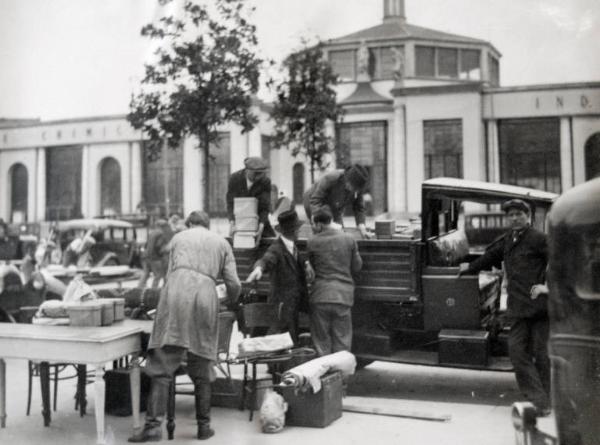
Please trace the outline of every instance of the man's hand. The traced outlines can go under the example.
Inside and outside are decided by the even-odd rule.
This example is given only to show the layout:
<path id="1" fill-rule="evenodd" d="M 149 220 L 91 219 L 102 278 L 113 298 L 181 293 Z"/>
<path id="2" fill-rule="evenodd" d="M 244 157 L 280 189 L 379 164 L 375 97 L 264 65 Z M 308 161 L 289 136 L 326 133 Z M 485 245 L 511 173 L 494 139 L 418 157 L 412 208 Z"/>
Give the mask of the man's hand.
<path id="1" fill-rule="evenodd" d="M 307 283 L 310 283 L 314 281 L 315 277 L 315 273 L 313 268 L 311 264 L 307 259 L 304 264 L 305 266 L 305 274 Z"/>
<path id="2" fill-rule="evenodd" d="M 234 220 L 230 220 L 229 223 L 229 236 L 232 237 L 233 237 L 234 233 L 235 233 L 236 229 L 235 221 Z"/>
<path id="3" fill-rule="evenodd" d="M 469 271 L 469 263 L 460 263 L 459 267 L 459 271 L 457 275 L 457 277 L 460 277 L 468 273 Z"/>
<path id="4" fill-rule="evenodd" d="M 358 227 L 358 229 L 363 239 L 368 239 L 372 238 L 372 234 L 367 231 L 365 224 L 359 224 Z"/>
<path id="5" fill-rule="evenodd" d="M 548 294 L 548 288 L 546 284 L 536 284 L 531 287 L 530 294 L 530 298 L 534 300 L 538 298 L 540 295 L 544 294 Z"/>
<path id="6" fill-rule="evenodd" d="M 256 267 L 251 273 L 246 280 L 246 283 L 251 283 L 251 282 L 260 280 L 262 276 L 262 268 L 260 267 Z"/>

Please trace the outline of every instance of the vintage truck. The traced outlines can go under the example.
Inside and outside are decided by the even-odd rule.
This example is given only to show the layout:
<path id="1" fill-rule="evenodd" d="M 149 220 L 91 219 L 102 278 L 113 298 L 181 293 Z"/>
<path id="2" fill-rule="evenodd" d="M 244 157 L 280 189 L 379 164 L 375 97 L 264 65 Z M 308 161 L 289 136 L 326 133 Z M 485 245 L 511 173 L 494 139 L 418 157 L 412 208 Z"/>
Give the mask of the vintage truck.
<path id="1" fill-rule="evenodd" d="M 532 225 L 544 230 L 546 216 L 557 195 L 553 193 L 507 185 L 448 178 L 436 178 L 424 182 L 422 186 L 422 207 L 420 222 L 398 227 L 390 239 L 358 240 L 359 251 L 363 259 L 363 268 L 356 280 L 355 301 L 353 309 L 353 351 L 362 367 L 375 360 L 431 365 L 510 371 L 512 367 L 507 356 L 507 327 L 504 322 L 501 300 L 502 272 L 482 273 L 478 276 L 457 276 L 459 263 L 471 261 L 483 252 L 481 245 L 493 243 L 504 220 L 499 214 L 501 202 L 514 198 L 524 199 L 532 206 Z M 248 276 L 256 259 L 260 257 L 272 240 L 263 240 L 257 249 L 234 249 L 239 275 L 242 281 Z M 264 276 L 255 286 L 256 293 L 267 295 L 269 291 L 269 278 Z M 306 248 L 306 239 L 299 239 L 300 251 Z"/>

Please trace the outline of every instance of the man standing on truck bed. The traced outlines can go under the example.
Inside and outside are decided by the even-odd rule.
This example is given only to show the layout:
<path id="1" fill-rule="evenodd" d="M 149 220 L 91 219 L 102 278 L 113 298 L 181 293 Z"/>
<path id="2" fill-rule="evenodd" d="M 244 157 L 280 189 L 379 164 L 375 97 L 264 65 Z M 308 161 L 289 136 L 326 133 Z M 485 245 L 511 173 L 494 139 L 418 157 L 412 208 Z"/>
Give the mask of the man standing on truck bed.
<path id="1" fill-rule="evenodd" d="M 369 177 L 367 169 L 363 165 L 356 164 L 343 170 L 339 169 L 327 173 L 311 186 L 305 193 L 303 197 L 303 202 L 307 218 L 311 221 L 311 216 L 315 214 L 317 210 L 325 208 L 331 212 L 334 222 L 343 226 L 343 213 L 347 205 L 352 204 L 355 217 L 356 225 L 363 238 L 368 238 L 365 222 L 365 207 L 363 195 L 363 190 L 368 183 Z"/>
<path id="2" fill-rule="evenodd" d="M 227 209 L 230 226 L 230 233 L 231 237 L 235 231 L 234 198 L 243 197 L 255 197 L 258 201 L 257 209 L 259 226 L 258 231 L 259 236 L 266 237 L 274 237 L 275 234 L 270 224 L 268 216 L 271 209 L 271 182 L 267 175 L 268 165 L 266 161 L 259 157 L 249 157 L 244 160 L 245 168 L 232 173 L 229 179 L 226 197 Z"/>
<path id="3" fill-rule="evenodd" d="M 509 338 L 509 356 L 514 367 L 518 386 L 525 397 L 535 405 L 539 415 L 548 415 L 550 411 L 550 364 L 547 349 L 549 330 L 549 322 L 547 308 L 547 299 L 545 281 L 545 275 L 548 259 L 547 243 L 545 234 L 531 227 L 529 218 L 531 211 L 529 206 L 524 200 L 513 199 L 503 203 L 503 209 L 506 213 L 512 228 L 479 258 L 469 264 L 463 263 L 460 267 L 459 276 L 466 273 L 475 273 L 493 266 L 500 267 L 503 260 L 506 274 L 508 299 L 507 306 L 507 315 L 511 323 Z"/>
<path id="4" fill-rule="evenodd" d="M 308 240 L 307 248 L 310 263 L 314 269 L 315 279 L 312 285 L 309 298 L 310 306 L 310 314 L 311 336 L 317 352 L 320 356 L 351 349 L 352 331 L 351 309 L 354 301 L 354 282 L 353 275 L 359 272 L 362 267 L 362 260 L 359 254 L 356 240 L 350 235 L 331 227 L 332 215 L 328 209 L 323 208 L 316 211 L 313 216 L 315 227 L 315 235 Z"/>

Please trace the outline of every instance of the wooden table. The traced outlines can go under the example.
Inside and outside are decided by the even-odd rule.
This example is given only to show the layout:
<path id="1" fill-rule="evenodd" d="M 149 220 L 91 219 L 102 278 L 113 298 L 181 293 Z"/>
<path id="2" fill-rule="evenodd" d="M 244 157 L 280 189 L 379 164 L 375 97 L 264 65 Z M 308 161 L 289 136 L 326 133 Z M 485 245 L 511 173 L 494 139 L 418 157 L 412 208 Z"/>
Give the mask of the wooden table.
<path id="1" fill-rule="evenodd" d="M 104 364 L 127 355 L 132 355 L 131 366 L 131 394 L 134 430 L 140 428 L 139 404 L 140 400 L 140 379 L 139 356 L 141 349 L 141 334 L 143 330 L 140 325 L 123 323 L 119 325 L 100 327 L 55 326 L 5 323 L 0 323 L 0 427 L 4 428 L 6 424 L 6 369 L 4 358 L 18 358 L 46 362 L 63 362 L 93 366 L 95 370 L 95 412 L 98 444 L 104 444 L 105 422 L 105 399 Z M 43 404 L 44 423 L 47 427 L 50 422 L 49 394 L 46 382 L 46 388 L 42 388 Z M 42 384 L 49 379 L 41 378 Z"/>

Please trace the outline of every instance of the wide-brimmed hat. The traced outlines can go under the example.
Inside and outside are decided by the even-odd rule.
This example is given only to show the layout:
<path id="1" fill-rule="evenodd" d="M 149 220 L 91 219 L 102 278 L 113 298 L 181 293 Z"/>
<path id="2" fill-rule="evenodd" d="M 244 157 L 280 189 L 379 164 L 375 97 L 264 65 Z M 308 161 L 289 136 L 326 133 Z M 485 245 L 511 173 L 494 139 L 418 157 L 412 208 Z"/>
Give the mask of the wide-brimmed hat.
<path id="1" fill-rule="evenodd" d="M 502 204 L 502 208 L 505 213 L 509 211 L 510 209 L 514 209 L 522 211 L 528 214 L 530 214 L 531 209 L 528 203 L 520 199 L 512 199 L 507 201 Z"/>
<path id="2" fill-rule="evenodd" d="M 364 188 L 367 183 L 369 178 L 369 174 L 367 168 L 359 164 L 355 164 L 345 170 L 345 176 L 348 182 L 356 189 L 360 189 Z"/>
<path id="3" fill-rule="evenodd" d="M 301 227 L 303 223 L 298 217 L 298 213 L 293 209 L 282 212 L 278 217 L 278 223 L 274 229 L 284 234 L 293 233 Z"/>
<path id="4" fill-rule="evenodd" d="M 244 160 L 244 165 L 247 170 L 250 170 L 259 172 L 263 171 L 267 171 L 269 167 L 267 162 L 263 159 L 259 157 L 249 157 Z"/>

